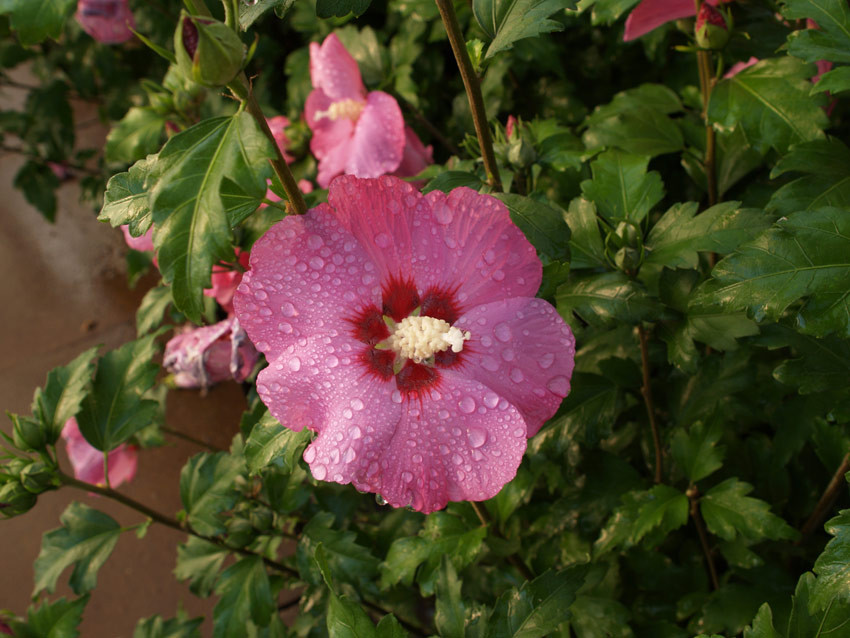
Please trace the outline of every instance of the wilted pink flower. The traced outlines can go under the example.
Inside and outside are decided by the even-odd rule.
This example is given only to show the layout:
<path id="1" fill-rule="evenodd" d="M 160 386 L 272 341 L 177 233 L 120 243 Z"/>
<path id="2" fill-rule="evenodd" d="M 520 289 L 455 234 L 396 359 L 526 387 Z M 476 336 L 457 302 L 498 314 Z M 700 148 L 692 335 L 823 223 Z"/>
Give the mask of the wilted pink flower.
<path id="1" fill-rule="evenodd" d="M 422 150 L 410 149 L 409 159 L 430 160 L 430 150 L 423 147 L 413 131 L 406 129 L 399 105 L 393 97 L 381 91 L 366 92 L 357 64 L 336 35 L 331 33 L 322 44 L 310 43 L 310 70 L 314 90 L 309 94 L 305 106 L 306 121 L 312 131 L 311 150 L 319 161 L 318 184 L 324 189 L 334 177 L 343 173 L 364 177 L 376 177 L 398 171 L 405 155 L 405 146 L 415 138 Z"/>
<path id="2" fill-rule="evenodd" d="M 333 481 L 380 494 L 392 506 L 409 506 L 426 513 L 445 507 L 446 501 L 489 499 L 514 477 L 529 437 L 536 433 L 569 392 L 574 354 L 573 334 L 550 304 L 534 297 L 543 273 L 534 249 L 512 221 L 502 202 L 467 188 L 421 195 L 409 184 L 390 176 L 367 180 L 344 175 L 331 182 L 328 201 L 299 216 L 290 216 L 273 226 L 252 248 L 251 265 L 234 297 L 235 312 L 258 349 L 266 355 L 270 365 L 259 374 L 256 389 L 279 422 L 297 431 L 306 426 L 319 434 L 303 454 L 316 479 Z"/>
<path id="3" fill-rule="evenodd" d="M 109 44 L 123 43 L 133 37 L 131 29 L 135 29 L 135 23 L 133 15 L 128 5 L 128 0 L 79 0 L 76 15 L 76 19 L 83 29 L 96 40 L 102 43 Z"/>
<path id="4" fill-rule="evenodd" d="M 75 478 L 90 484 L 102 486 L 106 484 L 104 472 L 104 463 L 103 452 L 96 449 L 86 441 L 79 429 L 76 419 L 72 417 L 66 421 L 62 431 L 62 437 L 65 441 L 67 453 L 73 467 Z M 108 453 L 108 467 L 109 483 L 113 488 L 125 482 L 129 482 L 135 476 L 137 465 L 137 447 L 132 445 L 122 444 Z"/>
<path id="5" fill-rule="evenodd" d="M 143 252 L 155 250 L 152 237 L 153 231 L 152 225 L 145 234 L 139 237 L 133 237 L 130 232 L 129 225 L 121 225 L 120 228 L 123 234 L 128 247 L 134 250 Z"/>
<path id="6" fill-rule="evenodd" d="M 237 318 L 232 316 L 213 325 L 196 328 L 191 325 L 168 341 L 165 348 L 163 365 L 174 377 L 174 382 L 177 387 L 188 388 L 205 388 L 225 380 L 233 379 L 240 383 L 250 374 L 258 359 L 258 354 L 242 329 Z"/>
<path id="7" fill-rule="evenodd" d="M 215 298 L 229 316 L 233 311 L 232 299 L 236 288 L 241 281 L 244 270 L 248 268 L 249 262 L 249 253 L 241 251 L 238 247 L 234 249 L 237 257 L 238 268 L 234 268 L 218 265 L 213 265 L 211 276 L 211 287 L 203 291 L 206 296 Z"/>
<path id="8" fill-rule="evenodd" d="M 696 7 L 693 0 L 643 0 L 631 12 L 626 20 L 623 40 L 628 41 L 638 38 L 660 26 L 668 22 L 696 15 Z M 719 0 L 705 0 L 712 6 L 716 6 Z"/>

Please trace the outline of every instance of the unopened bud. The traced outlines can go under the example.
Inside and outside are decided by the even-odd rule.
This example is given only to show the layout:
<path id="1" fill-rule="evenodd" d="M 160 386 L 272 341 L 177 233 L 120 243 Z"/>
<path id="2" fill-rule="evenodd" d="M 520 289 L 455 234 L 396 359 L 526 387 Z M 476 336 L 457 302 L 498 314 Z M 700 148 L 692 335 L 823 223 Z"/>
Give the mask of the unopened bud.
<path id="1" fill-rule="evenodd" d="M 224 23 L 208 18 L 192 16 L 183 11 L 174 36 L 174 46 L 177 65 L 186 77 L 201 85 L 209 87 L 221 87 L 231 81 L 242 68 L 245 55 L 245 47 L 236 33 Z"/>
<path id="2" fill-rule="evenodd" d="M 706 2 L 703 2 L 698 13 L 695 26 L 696 43 L 700 48 L 714 50 L 720 50 L 725 47 L 729 39 L 730 35 L 726 19 L 720 11 Z"/>
<path id="3" fill-rule="evenodd" d="M 36 495 L 26 489 L 17 481 L 11 481 L 0 487 L 0 515 L 10 518 L 25 513 L 35 505 L 37 499 Z"/>
<path id="4" fill-rule="evenodd" d="M 10 417 L 13 423 L 13 440 L 18 449 L 25 451 L 36 451 L 44 449 L 47 443 L 47 434 L 45 429 L 39 421 L 26 417 L 10 414 Z"/>
<path id="5" fill-rule="evenodd" d="M 20 474 L 20 481 L 22 486 L 28 491 L 34 494 L 39 494 L 48 490 L 53 489 L 59 486 L 58 478 L 55 472 L 51 470 L 42 462 L 28 464 Z"/>

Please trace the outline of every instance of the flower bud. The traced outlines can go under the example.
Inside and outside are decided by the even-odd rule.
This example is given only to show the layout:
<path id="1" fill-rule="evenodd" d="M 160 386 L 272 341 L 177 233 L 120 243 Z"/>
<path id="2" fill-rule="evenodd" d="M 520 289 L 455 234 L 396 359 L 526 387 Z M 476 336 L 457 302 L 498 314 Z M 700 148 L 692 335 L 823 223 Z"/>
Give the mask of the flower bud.
<path id="1" fill-rule="evenodd" d="M 30 418 L 16 415 L 10 415 L 13 425 L 13 440 L 18 449 L 25 451 L 36 451 L 44 449 L 47 443 L 47 434 L 44 428 L 40 422 Z"/>
<path id="2" fill-rule="evenodd" d="M 704 1 L 696 18 L 695 30 L 696 42 L 700 48 L 714 50 L 722 50 L 726 45 L 730 36 L 726 19 L 723 14 L 714 7 Z"/>
<path id="3" fill-rule="evenodd" d="M 20 473 L 20 480 L 21 484 L 25 489 L 34 494 L 39 494 L 45 491 L 58 487 L 58 481 L 55 472 L 51 470 L 42 462 L 35 462 L 26 466 Z"/>
<path id="4" fill-rule="evenodd" d="M 10 518 L 25 513 L 35 505 L 37 499 L 36 495 L 26 489 L 17 481 L 11 481 L 0 487 L 0 515 Z"/>
<path id="5" fill-rule="evenodd" d="M 212 19 L 192 16 L 183 11 L 174 36 L 174 46 L 177 64 L 183 74 L 197 83 L 209 87 L 221 87 L 231 81 L 242 68 L 245 55 L 245 47 L 236 33 L 225 24 Z"/>

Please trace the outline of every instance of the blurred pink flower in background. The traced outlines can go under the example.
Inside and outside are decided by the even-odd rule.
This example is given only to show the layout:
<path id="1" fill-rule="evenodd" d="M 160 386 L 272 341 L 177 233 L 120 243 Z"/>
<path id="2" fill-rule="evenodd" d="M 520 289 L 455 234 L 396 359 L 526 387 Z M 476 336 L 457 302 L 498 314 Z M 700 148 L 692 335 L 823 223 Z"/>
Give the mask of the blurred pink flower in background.
<path id="1" fill-rule="evenodd" d="M 638 38 L 668 22 L 697 15 L 694 0 L 642 0 L 631 12 L 626 20 L 623 40 L 628 41 Z M 716 6 L 719 0 L 705 0 L 709 5 Z"/>
<path id="2" fill-rule="evenodd" d="M 135 23 L 133 15 L 128 5 L 128 0 L 79 0 L 75 17 L 83 29 L 97 41 L 107 44 L 115 44 L 124 42 L 134 37 L 131 29 L 135 29 Z"/>
<path id="3" fill-rule="evenodd" d="M 231 317 L 210 326 L 195 327 L 190 324 L 168 341 L 165 348 L 163 365 L 174 377 L 175 386 L 183 388 L 207 388 L 222 381 L 233 379 L 238 382 L 244 381 L 251 372 L 258 360 L 258 354 L 235 317 Z"/>
<path id="4" fill-rule="evenodd" d="M 278 146 L 287 164 L 291 163 L 295 160 L 287 151 L 289 145 L 289 141 L 285 133 L 285 128 L 289 126 L 290 122 L 285 116 L 277 116 L 265 119 Z"/>
<path id="5" fill-rule="evenodd" d="M 723 77 L 728 79 L 736 75 L 742 71 L 758 63 L 759 59 L 753 56 L 751 56 L 746 62 L 740 61 L 732 65 L 726 72 Z"/>
<path id="6" fill-rule="evenodd" d="M 306 121 L 312 131 L 311 150 L 320 162 L 317 183 L 325 189 L 333 178 L 341 174 L 349 174 L 361 177 L 376 177 L 398 171 L 413 171 L 400 176 L 414 175 L 431 162 L 431 147 L 424 147 L 414 132 L 405 125 L 399 105 L 393 97 L 381 91 L 366 91 L 356 62 L 335 34 L 330 34 L 322 44 L 310 43 L 310 72 L 314 90 L 309 94 L 305 106 Z"/>
<path id="7" fill-rule="evenodd" d="M 569 328 L 550 304 L 534 297 L 543 278 L 540 260 L 501 202 L 467 188 L 423 195 L 398 178 L 360 179 L 346 175 L 332 181 L 327 201 L 302 216 L 290 216 L 273 226 L 252 248 L 251 265 L 234 297 L 235 311 L 255 345 L 270 362 L 257 378 L 257 391 L 276 419 L 296 431 L 306 427 L 319 433 L 303 454 L 315 479 L 353 484 L 359 490 L 375 492 L 395 507 L 408 506 L 426 513 L 442 508 L 450 500 L 483 500 L 493 496 L 514 477 L 529 438 L 552 416 L 570 389 L 575 344 Z"/>
<path id="8" fill-rule="evenodd" d="M 65 424 L 62 431 L 62 437 L 66 443 L 66 449 L 76 478 L 87 483 L 100 486 L 106 485 L 104 470 L 104 460 L 103 453 L 95 448 L 87 442 L 80 431 L 76 419 L 72 417 Z M 137 467 L 137 446 L 122 444 L 108 453 L 108 463 L 109 484 L 114 488 L 125 482 L 132 480 L 135 475 Z"/>
<path id="9" fill-rule="evenodd" d="M 220 265 L 213 265 L 211 276 L 211 287 L 203 291 L 204 295 L 215 298 L 229 316 L 233 311 L 232 300 L 235 290 L 242 278 L 244 270 L 248 268 L 249 262 L 249 254 L 236 247 L 235 252 L 239 268 L 231 268 Z"/>
<path id="10" fill-rule="evenodd" d="M 133 237 L 130 232 L 129 225 L 120 225 L 120 228 L 124 236 L 125 242 L 130 249 L 143 252 L 156 250 L 155 249 L 152 238 L 153 232 L 153 227 L 151 226 L 145 234 L 139 237 Z"/>

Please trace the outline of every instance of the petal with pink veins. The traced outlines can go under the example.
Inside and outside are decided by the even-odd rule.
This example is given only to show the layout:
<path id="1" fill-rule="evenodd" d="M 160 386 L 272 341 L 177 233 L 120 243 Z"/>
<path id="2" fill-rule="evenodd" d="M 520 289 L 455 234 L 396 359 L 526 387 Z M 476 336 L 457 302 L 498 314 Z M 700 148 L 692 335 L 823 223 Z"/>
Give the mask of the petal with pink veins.
<path id="1" fill-rule="evenodd" d="M 355 125 L 353 140 L 344 173 L 366 178 L 374 178 L 395 171 L 401 163 L 405 144 L 404 121 L 400 108 L 395 98 L 381 91 L 373 91 L 368 94 L 366 103 Z"/>
<path id="2" fill-rule="evenodd" d="M 314 88 L 321 89 L 334 101 L 349 99 L 362 99 L 366 94 L 357 63 L 341 42 L 336 34 L 333 33 L 326 37 L 322 44 L 310 43 L 310 67 L 311 81 Z"/>
<path id="3" fill-rule="evenodd" d="M 479 381 L 513 404 L 526 420 L 528 438 L 537 433 L 544 422 L 554 414 L 570 389 L 570 380 L 574 366 L 575 340 L 568 326 L 549 303 L 537 298 L 512 298 L 474 307 L 454 324 L 461 330 L 470 331 L 472 337 L 464 349 L 465 356 L 462 374 Z"/>
<path id="4" fill-rule="evenodd" d="M 251 270 L 245 274 L 234 296 L 235 312 L 252 342 L 271 361 L 295 341 L 314 335 L 350 330 L 348 314 L 340 309 L 349 307 L 353 313 L 362 304 L 374 304 L 380 307 L 380 290 L 376 268 L 356 239 L 345 230 L 327 204 L 323 204 L 300 216 L 290 216 L 274 225 L 251 249 Z"/>
<path id="5" fill-rule="evenodd" d="M 626 21 L 623 40 L 628 41 L 638 38 L 668 22 L 696 15 L 696 6 L 692 0 L 644 0 L 631 11 Z M 706 0 L 711 6 L 716 6 L 718 0 Z"/>
<path id="6" fill-rule="evenodd" d="M 74 474 L 77 479 L 93 485 L 105 485 L 103 452 L 99 451 L 86 441 L 79 429 L 76 419 L 72 417 L 66 421 L 62 431 L 62 437 L 65 441 L 67 454 L 74 470 Z M 130 481 L 135 475 L 137 467 L 137 447 L 126 444 L 122 444 L 108 453 L 108 460 L 109 482 L 112 487 L 116 487 L 122 483 Z"/>

